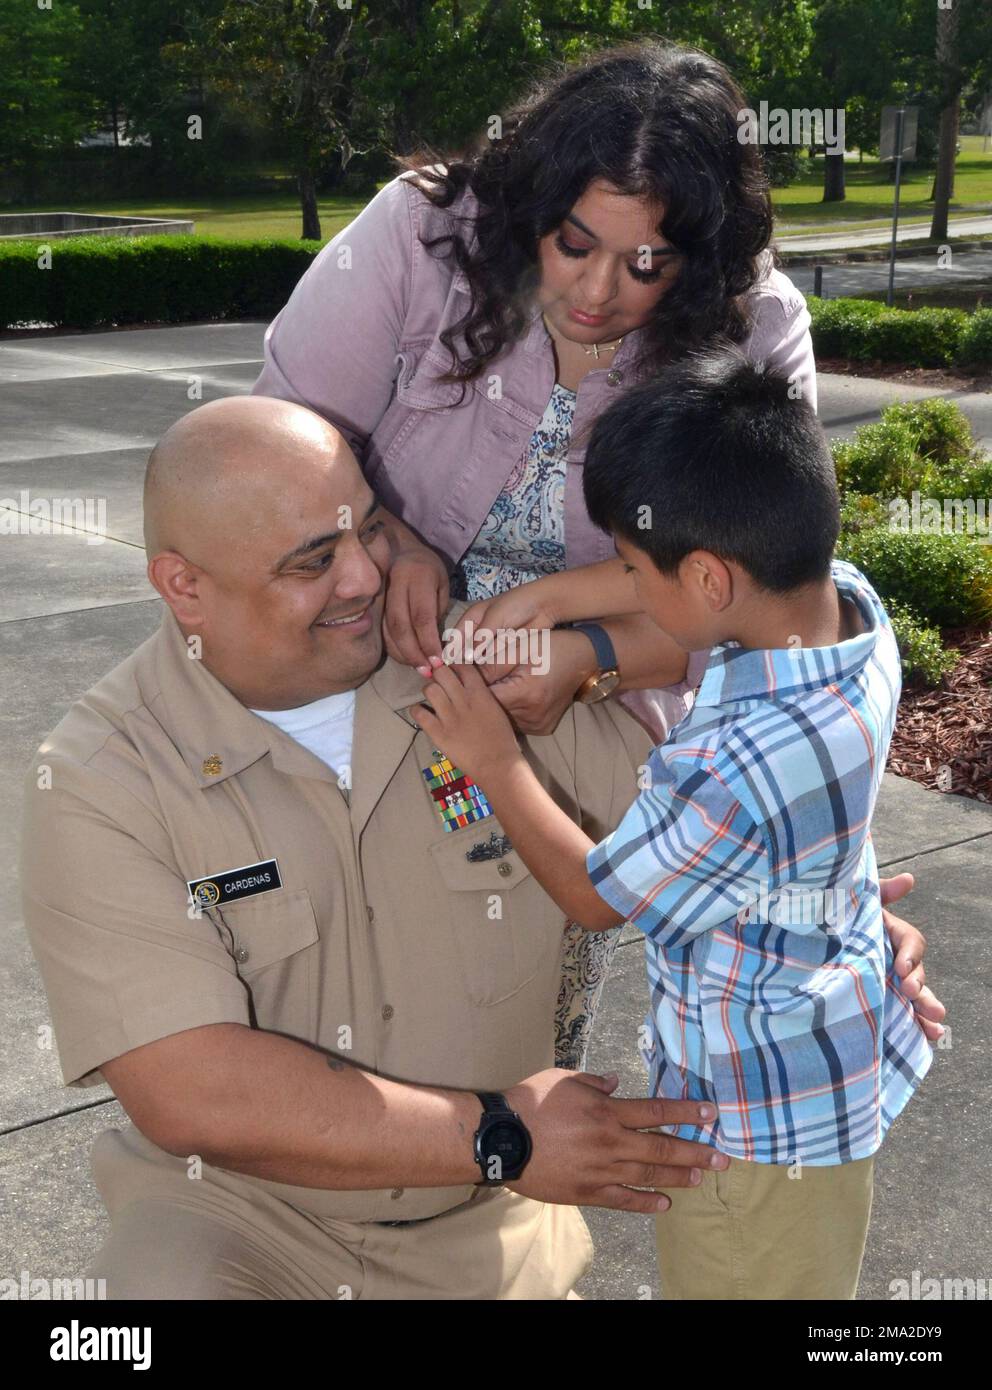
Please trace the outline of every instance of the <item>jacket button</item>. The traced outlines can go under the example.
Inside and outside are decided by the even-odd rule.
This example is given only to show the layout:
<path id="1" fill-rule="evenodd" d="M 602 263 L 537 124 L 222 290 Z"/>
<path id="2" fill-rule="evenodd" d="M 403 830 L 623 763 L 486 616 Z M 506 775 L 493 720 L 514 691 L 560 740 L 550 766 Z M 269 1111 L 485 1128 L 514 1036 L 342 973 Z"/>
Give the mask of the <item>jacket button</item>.
<path id="1" fill-rule="evenodd" d="M 615 386 L 621 383 L 623 379 L 623 373 L 620 371 L 614 368 L 607 373 L 607 381 L 610 386 Z"/>
<path id="2" fill-rule="evenodd" d="M 249 959 L 250 953 L 246 947 L 242 946 L 237 949 L 235 954 L 235 958 L 238 963 L 244 963 Z"/>
<path id="3" fill-rule="evenodd" d="M 387 1004 L 383 1006 L 381 1013 L 384 1020 L 387 1021 L 391 1020 L 394 1015 L 394 1010 L 393 1006 Z"/>
<path id="4" fill-rule="evenodd" d="M 404 1195 L 404 1188 L 395 1188 L 390 1192 L 391 1199 L 396 1200 L 400 1198 Z"/>
<path id="5" fill-rule="evenodd" d="M 511 864 L 502 861 L 498 866 L 498 873 L 502 876 L 506 877 L 512 874 L 513 869 Z"/>
<path id="6" fill-rule="evenodd" d="M 367 917 L 369 922 L 372 923 L 374 920 L 374 911 L 372 907 L 367 905 Z"/>

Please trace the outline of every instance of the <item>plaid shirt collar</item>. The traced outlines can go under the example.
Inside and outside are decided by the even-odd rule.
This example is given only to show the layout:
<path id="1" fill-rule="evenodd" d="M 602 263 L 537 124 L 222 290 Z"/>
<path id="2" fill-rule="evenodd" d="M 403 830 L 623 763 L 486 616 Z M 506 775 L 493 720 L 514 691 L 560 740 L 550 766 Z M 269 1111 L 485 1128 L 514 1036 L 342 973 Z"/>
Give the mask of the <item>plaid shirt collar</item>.
<path id="1" fill-rule="evenodd" d="M 867 630 L 855 637 L 829 647 L 777 649 L 750 649 L 731 641 L 714 647 L 695 698 L 695 705 L 715 706 L 771 697 L 779 699 L 811 691 L 848 678 L 864 667 L 874 651 L 884 617 L 853 567 L 845 562 L 834 560 L 831 566 L 832 576 L 840 593 L 851 598 L 858 607 Z"/>

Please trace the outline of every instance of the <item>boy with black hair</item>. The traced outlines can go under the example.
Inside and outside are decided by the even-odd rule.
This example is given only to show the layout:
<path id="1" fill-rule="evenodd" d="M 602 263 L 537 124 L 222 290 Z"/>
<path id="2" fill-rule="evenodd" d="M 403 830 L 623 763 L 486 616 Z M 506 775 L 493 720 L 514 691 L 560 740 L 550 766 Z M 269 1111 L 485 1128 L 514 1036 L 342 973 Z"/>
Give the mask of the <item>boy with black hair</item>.
<path id="1" fill-rule="evenodd" d="M 683 651 L 712 649 L 692 710 L 648 759 L 636 799 L 614 833 L 594 845 L 537 783 L 498 701 L 472 666 L 436 669 L 413 716 L 455 762 L 481 785 L 519 855 L 567 915 L 593 931 L 629 921 L 645 933 L 651 1004 L 643 1035 L 652 1095 L 716 1101 L 717 1121 L 677 1131 L 680 1137 L 707 1140 L 732 1157 L 726 1173 L 703 1173 L 701 1187 L 672 1194 L 672 1208 L 657 1223 L 659 1261 L 665 1298 L 854 1298 L 871 1207 L 873 1154 L 931 1065 L 933 1051 L 898 985 L 881 913 L 876 862 L 869 832 L 901 689 L 899 656 L 885 609 L 863 574 L 832 557 L 840 524 L 831 452 L 813 412 L 789 385 L 729 347 L 684 359 L 628 393 L 597 420 L 583 473 L 586 502 L 594 523 L 613 534 L 619 559 L 543 578 L 485 606 L 485 627 L 510 611 L 538 626 L 644 608 Z"/>

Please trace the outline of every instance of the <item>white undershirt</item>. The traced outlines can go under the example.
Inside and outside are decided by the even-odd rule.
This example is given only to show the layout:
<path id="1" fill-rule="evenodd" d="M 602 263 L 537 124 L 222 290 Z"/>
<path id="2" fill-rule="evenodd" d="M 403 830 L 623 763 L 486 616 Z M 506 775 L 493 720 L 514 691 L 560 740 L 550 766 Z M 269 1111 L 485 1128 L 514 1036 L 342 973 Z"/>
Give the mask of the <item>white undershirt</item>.
<path id="1" fill-rule="evenodd" d="M 296 708 L 281 710 L 251 710 L 258 716 L 274 724 L 326 763 L 339 777 L 347 771 L 349 782 L 354 719 L 355 689 L 330 695 Z"/>

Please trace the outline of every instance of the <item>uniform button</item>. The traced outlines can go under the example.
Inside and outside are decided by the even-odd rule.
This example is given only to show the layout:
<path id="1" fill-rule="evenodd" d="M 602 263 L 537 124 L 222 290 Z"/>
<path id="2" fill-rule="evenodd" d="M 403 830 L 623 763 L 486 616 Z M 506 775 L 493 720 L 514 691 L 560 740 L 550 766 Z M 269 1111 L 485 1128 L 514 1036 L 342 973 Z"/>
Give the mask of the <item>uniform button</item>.
<path id="1" fill-rule="evenodd" d="M 611 369 L 607 374 L 607 381 L 610 386 L 615 386 L 621 383 L 623 378 L 623 373 L 616 369 Z"/>
<path id="2" fill-rule="evenodd" d="M 246 947 L 242 946 L 237 949 L 235 956 L 236 962 L 243 963 L 249 959 L 250 953 Z"/>
<path id="3" fill-rule="evenodd" d="M 369 922 L 372 923 L 374 920 L 374 911 L 371 906 L 367 906 L 367 917 Z"/>
<path id="4" fill-rule="evenodd" d="M 498 873 L 502 876 L 509 876 L 513 871 L 512 865 L 502 861 L 498 866 Z"/>
<path id="5" fill-rule="evenodd" d="M 388 1021 L 394 1016 L 394 1009 L 392 1005 L 387 1004 L 383 1006 L 381 1013 L 384 1020 Z"/>
<path id="6" fill-rule="evenodd" d="M 404 1188 L 396 1188 L 391 1191 L 391 1199 L 396 1200 L 400 1198 L 404 1195 Z"/>

